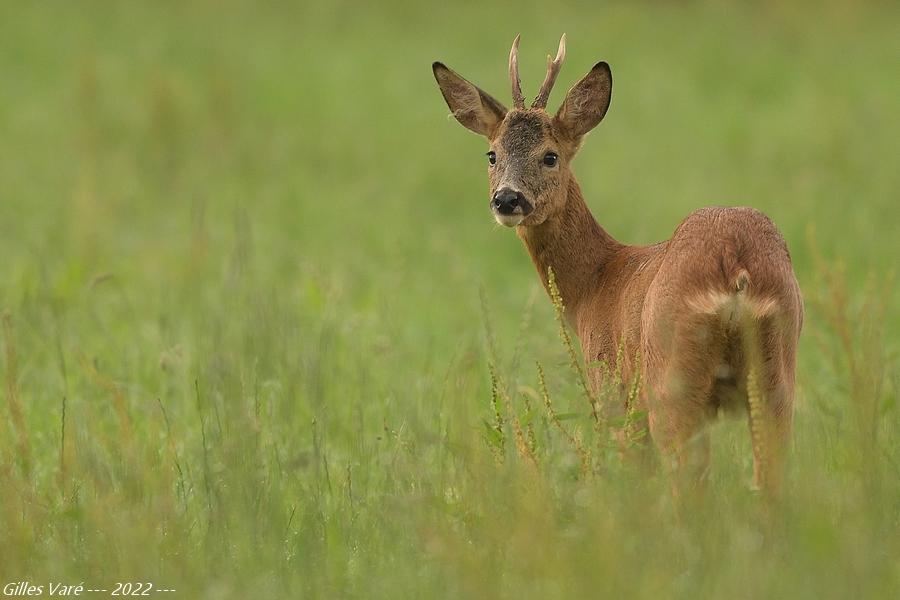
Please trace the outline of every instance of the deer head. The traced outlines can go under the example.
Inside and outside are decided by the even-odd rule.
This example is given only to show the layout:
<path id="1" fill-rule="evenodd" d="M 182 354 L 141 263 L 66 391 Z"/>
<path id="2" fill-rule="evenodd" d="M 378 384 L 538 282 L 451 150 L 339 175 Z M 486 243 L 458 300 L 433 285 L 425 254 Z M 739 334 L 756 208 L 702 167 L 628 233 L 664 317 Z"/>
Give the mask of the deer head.
<path id="1" fill-rule="evenodd" d="M 565 56 L 565 35 L 562 35 L 555 59 L 548 56 L 547 75 L 530 108 L 526 108 L 518 74 L 518 55 L 519 35 L 514 40 L 509 59 L 509 70 L 513 99 L 513 109 L 508 109 L 500 102 L 441 63 L 433 62 L 433 71 L 444 98 L 456 119 L 465 127 L 486 137 L 490 145 L 488 153 L 490 188 L 489 205 L 497 222 L 508 227 L 519 226 L 527 227 L 539 225 L 559 214 L 565 206 L 570 175 L 570 164 L 578 150 L 585 134 L 595 127 L 606 114 L 611 98 L 612 78 L 608 64 L 600 61 L 577 83 L 568 91 L 561 106 L 553 117 L 546 112 L 546 105 Z"/>

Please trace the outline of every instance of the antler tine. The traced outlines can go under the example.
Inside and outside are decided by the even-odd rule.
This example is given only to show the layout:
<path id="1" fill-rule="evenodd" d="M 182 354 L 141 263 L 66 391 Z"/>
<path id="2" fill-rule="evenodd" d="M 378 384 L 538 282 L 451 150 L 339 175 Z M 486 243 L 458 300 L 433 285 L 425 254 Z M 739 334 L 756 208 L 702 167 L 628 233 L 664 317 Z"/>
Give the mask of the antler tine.
<path id="1" fill-rule="evenodd" d="M 548 54 L 548 63 L 546 76 L 538 94 L 532 104 L 532 108 L 537 108 L 541 109 L 545 108 L 555 81 L 560 71 L 563 62 L 565 58 L 566 48 L 566 35 L 563 34 L 560 40 L 557 54 L 554 60 Z"/>
<path id="2" fill-rule="evenodd" d="M 513 42 L 509 58 L 509 75 L 512 87 L 512 94 L 514 107 L 520 109 L 525 109 L 525 101 L 522 93 L 518 65 L 518 48 L 520 40 L 520 35 L 517 35 Z"/>

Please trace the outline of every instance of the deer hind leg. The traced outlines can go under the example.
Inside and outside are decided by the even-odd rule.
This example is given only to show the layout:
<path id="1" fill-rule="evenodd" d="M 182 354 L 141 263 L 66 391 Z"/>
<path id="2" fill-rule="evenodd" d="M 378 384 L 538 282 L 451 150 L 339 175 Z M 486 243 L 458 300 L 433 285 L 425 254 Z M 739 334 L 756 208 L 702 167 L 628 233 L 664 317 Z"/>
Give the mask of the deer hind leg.
<path id="1" fill-rule="evenodd" d="M 672 480 L 672 490 L 676 499 L 681 499 L 687 491 L 699 490 L 705 487 L 709 472 L 710 452 L 709 434 L 705 429 L 709 417 L 702 411 L 692 411 L 688 414 L 684 411 L 669 410 L 661 407 L 657 407 L 650 411 L 649 420 L 650 432 L 662 458 L 664 467 Z M 660 403 L 668 402 L 669 397 L 660 397 Z"/>
<path id="2" fill-rule="evenodd" d="M 758 319 L 745 319 L 742 328 L 748 418 L 754 461 L 754 485 L 771 499 L 779 498 L 783 481 L 785 464 L 791 440 L 794 379 L 794 359 L 795 347 L 790 336 L 785 334 L 786 325 L 775 315 Z"/>
<path id="3" fill-rule="evenodd" d="M 708 476 L 709 466 L 709 439 L 706 427 L 715 415 L 716 409 L 711 397 L 715 379 L 716 369 L 724 353 L 725 339 L 717 320 L 707 315 L 692 315 L 675 322 L 659 323 L 655 329 L 658 334 L 650 337 L 653 341 L 645 346 L 646 399 L 649 416 L 650 433 L 673 480 L 673 491 L 677 499 L 685 490 L 703 487 Z"/>
<path id="4" fill-rule="evenodd" d="M 788 393 L 783 385 L 766 386 L 767 374 L 749 367 L 747 377 L 748 421 L 753 452 L 754 472 L 754 488 L 764 493 L 772 499 L 779 498 L 784 476 L 784 470 L 790 443 L 792 426 L 790 411 L 775 412 L 774 407 L 783 407 L 790 404 Z"/>

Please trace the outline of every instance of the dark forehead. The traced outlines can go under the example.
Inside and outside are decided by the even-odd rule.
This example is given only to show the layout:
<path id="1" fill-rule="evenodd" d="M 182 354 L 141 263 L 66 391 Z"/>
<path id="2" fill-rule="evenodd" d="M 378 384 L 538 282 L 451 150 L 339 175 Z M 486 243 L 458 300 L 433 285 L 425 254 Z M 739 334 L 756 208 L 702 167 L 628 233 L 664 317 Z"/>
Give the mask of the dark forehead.
<path id="1" fill-rule="evenodd" d="M 549 119 L 541 114 L 526 112 L 513 112 L 508 115 L 499 139 L 499 143 L 507 153 L 527 152 L 540 144 L 551 135 Z"/>

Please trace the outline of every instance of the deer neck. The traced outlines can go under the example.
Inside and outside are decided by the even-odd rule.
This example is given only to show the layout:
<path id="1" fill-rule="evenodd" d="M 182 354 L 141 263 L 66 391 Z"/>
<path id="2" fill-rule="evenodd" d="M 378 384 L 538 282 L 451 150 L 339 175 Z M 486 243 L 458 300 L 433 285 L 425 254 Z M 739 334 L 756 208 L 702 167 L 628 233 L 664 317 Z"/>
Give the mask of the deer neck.
<path id="1" fill-rule="evenodd" d="M 591 213 L 583 198 L 580 188 L 573 175 L 569 180 L 565 204 L 562 211 L 539 225 L 530 227 L 517 227 L 517 233 L 524 243 L 543 283 L 549 294 L 548 269 L 552 268 L 559 291 L 566 309 L 566 318 L 574 325 L 582 305 L 589 299 L 590 295 L 603 287 L 603 280 L 607 272 L 607 265 L 621 245 L 600 226 Z"/>

